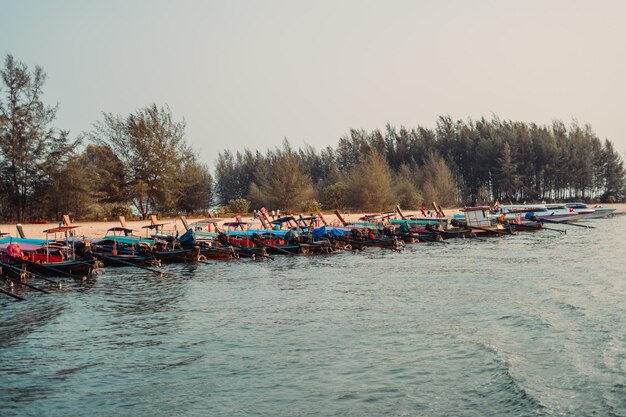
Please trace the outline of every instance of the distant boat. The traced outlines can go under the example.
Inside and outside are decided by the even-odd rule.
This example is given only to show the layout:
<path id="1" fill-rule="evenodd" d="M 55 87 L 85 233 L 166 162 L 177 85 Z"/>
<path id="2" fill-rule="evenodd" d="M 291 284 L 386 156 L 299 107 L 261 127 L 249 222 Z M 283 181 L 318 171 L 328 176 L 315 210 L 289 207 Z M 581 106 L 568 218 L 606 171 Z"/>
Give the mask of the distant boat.
<path id="1" fill-rule="evenodd" d="M 583 215 L 583 219 L 592 219 L 608 217 L 614 213 L 616 209 L 612 208 L 604 207 L 596 207 L 590 208 L 586 203 L 580 202 L 572 202 L 570 203 L 566 203 L 565 206 L 572 209 L 576 212 Z"/>
<path id="2" fill-rule="evenodd" d="M 518 215 L 522 215 L 522 216 L 531 214 L 540 220 L 547 220 L 551 222 L 567 222 L 576 221 L 581 219 L 585 216 L 576 212 L 572 209 L 568 208 L 563 204 L 537 204 L 535 205 L 507 205 L 499 207 L 499 214 L 497 213 L 494 215 L 505 214 L 507 220 Z"/>

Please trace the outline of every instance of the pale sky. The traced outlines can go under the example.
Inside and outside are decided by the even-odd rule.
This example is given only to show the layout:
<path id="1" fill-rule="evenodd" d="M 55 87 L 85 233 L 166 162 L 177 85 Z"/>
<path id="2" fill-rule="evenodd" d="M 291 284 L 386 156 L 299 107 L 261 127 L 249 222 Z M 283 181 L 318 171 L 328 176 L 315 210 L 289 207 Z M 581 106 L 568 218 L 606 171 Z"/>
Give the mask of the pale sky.
<path id="1" fill-rule="evenodd" d="M 31 67 L 41 65 L 48 74 L 44 99 L 48 104 L 61 103 L 56 125 L 76 135 L 100 119 L 103 111 L 125 115 L 153 102 L 170 106 L 176 118 L 187 120 L 187 140 L 211 166 L 220 150 L 265 149 L 279 145 L 286 136 L 295 147 L 307 143 L 319 148 L 333 144 L 351 128 L 384 129 L 385 124 L 434 127 L 437 116 L 446 114 L 458 119 L 489 117 L 494 113 L 503 118 L 545 124 L 557 119 L 591 124 L 601 139 L 609 138 L 620 152 L 626 152 L 626 1 L 488 1 L 346 0 L 324 1 L 233 0 L 213 1 L 48 1 L 0 0 L 0 54 L 11 54 Z"/>

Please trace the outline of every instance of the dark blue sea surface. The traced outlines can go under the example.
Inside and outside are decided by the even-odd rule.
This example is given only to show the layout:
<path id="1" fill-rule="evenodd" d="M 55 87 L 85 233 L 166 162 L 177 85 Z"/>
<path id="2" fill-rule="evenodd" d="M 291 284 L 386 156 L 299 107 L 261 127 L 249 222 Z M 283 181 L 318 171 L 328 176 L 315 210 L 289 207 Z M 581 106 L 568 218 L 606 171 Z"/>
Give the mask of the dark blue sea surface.
<path id="1" fill-rule="evenodd" d="M 626 215 L 587 222 L 596 229 L 551 225 L 566 230 L 568 234 L 546 231 L 482 240 L 450 240 L 448 244 L 416 244 L 399 253 L 373 248 L 363 252 L 313 257 L 278 257 L 272 260 L 165 266 L 162 278 L 140 269 L 114 268 L 84 284 L 72 283 L 50 295 L 27 292 L 28 302 L 15 302 L 6 297 L 0 298 L 0 416 L 108 416 L 112 415 L 189 416 L 324 416 L 328 415 L 485 416 L 626 415 Z"/>

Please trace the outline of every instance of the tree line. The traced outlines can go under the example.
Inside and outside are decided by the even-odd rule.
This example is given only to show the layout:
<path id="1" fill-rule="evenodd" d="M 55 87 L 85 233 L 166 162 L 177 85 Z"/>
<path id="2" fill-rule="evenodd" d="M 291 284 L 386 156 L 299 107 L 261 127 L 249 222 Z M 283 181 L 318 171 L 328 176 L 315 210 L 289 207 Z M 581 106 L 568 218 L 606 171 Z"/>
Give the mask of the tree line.
<path id="1" fill-rule="evenodd" d="M 443 116 L 438 119 L 434 129 L 395 127 L 388 125 L 384 131 L 352 130 L 333 147 L 328 147 L 319 152 L 309 146 L 294 151 L 286 140 L 281 148 L 263 153 L 247 150 L 235 153 L 226 150 L 219 154 L 215 171 L 216 195 L 221 205 L 244 197 L 254 206 L 271 205 L 304 211 L 310 199 L 316 198 L 323 207 L 372 211 L 389 209 L 396 204 L 411 209 L 434 200 L 445 206 L 461 204 L 488 204 L 497 201 L 511 203 L 572 200 L 612 202 L 625 201 L 625 171 L 622 159 L 609 140 L 601 141 L 589 125 L 580 126 L 575 120 L 568 126 L 558 120 L 548 126 L 504 120 L 498 118 L 462 121 Z"/>
<path id="2" fill-rule="evenodd" d="M 186 142 L 185 122 L 175 120 L 169 107 L 152 104 L 127 115 L 105 113 L 92 129 L 71 139 L 69 131 L 53 127 L 58 106 L 48 106 L 42 101 L 46 75 L 41 67 L 31 69 L 8 54 L 0 73 L 0 220 L 58 219 L 64 212 L 83 219 L 96 219 L 136 213 L 145 218 L 149 214 L 201 213 L 220 205 L 236 212 L 264 206 L 294 211 L 315 211 L 319 209 L 386 210 L 398 204 L 410 210 L 434 200 L 445 206 L 480 203 L 578 199 L 589 201 L 617 202 L 625 199 L 625 171 L 622 159 L 609 140 L 601 141 L 590 126 L 556 121 L 549 126 L 500 119 L 454 120 L 448 116 L 440 116 L 434 129 L 385 126 L 386 130 L 352 130 L 334 145 L 318 150 L 310 146 L 294 149 L 286 139 L 280 147 L 263 152 L 248 149 L 234 153 L 226 149 L 218 155 L 214 170 L 215 180 L 208 166 L 200 161 Z"/>

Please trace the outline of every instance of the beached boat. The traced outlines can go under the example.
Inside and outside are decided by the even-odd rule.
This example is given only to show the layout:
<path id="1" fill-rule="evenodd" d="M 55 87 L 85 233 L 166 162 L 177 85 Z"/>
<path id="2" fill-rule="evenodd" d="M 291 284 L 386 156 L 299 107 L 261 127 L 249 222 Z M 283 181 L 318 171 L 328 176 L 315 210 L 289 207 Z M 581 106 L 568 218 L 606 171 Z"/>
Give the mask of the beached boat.
<path id="1" fill-rule="evenodd" d="M 133 230 L 125 227 L 114 227 L 107 230 L 104 238 L 86 239 L 76 243 L 76 250 L 78 255 L 84 257 L 95 257 L 108 266 L 150 266 L 161 264 L 152 254 L 153 239 L 145 238 L 132 235 Z"/>
<path id="2" fill-rule="evenodd" d="M 491 206 L 477 206 L 475 207 L 465 207 L 460 210 L 464 215 L 464 221 L 456 223 L 464 227 L 471 229 L 475 236 L 500 236 L 513 233 L 512 229 L 495 218 L 493 218 Z"/>
<path id="3" fill-rule="evenodd" d="M 8 243 L 4 243 L 0 244 L 0 261 L 11 266 L 4 271 L 6 273 L 19 275 L 15 268 L 25 272 L 31 272 L 41 276 L 52 277 L 64 277 L 68 276 L 73 277 L 80 278 L 91 275 L 97 272 L 103 265 L 94 258 L 88 259 L 69 259 L 63 249 L 65 248 L 58 246 L 53 246 L 54 242 L 50 242 L 46 241 L 42 243 L 37 239 L 24 239 L 14 238 Z"/>
<path id="4" fill-rule="evenodd" d="M 540 220 L 546 220 L 553 223 L 570 222 L 579 220 L 583 218 L 583 214 L 576 213 L 573 209 L 566 208 L 564 204 L 538 204 L 536 205 L 505 205 L 501 206 L 491 214 L 495 218 L 499 218 L 500 214 L 504 214 L 507 220 L 512 220 L 519 216 L 534 216 Z"/>
<path id="5" fill-rule="evenodd" d="M 400 219 L 392 220 L 391 223 L 394 226 L 396 235 L 403 238 L 408 244 L 407 239 L 413 238 L 420 242 L 429 242 L 454 238 L 462 238 L 473 237 L 473 230 L 460 224 L 457 226 L 452 226 L 448 219 L 439 218 L 437 224 L 432 221 L 424 222 L 417 222 L 413 219 Z"/>
<path id="6" fill-rule="evenodd" d="M 572 202 L 570 203 L 565 203 L 565 207 L 573 209 L 577 213 L 583 215 L 583 219 L 592 219 L 603 218 L 611 216 L 617 209 L 607 207 L 597 206 L 593 207 L 589 207 L 586 203 L 580 202 Z"/>

